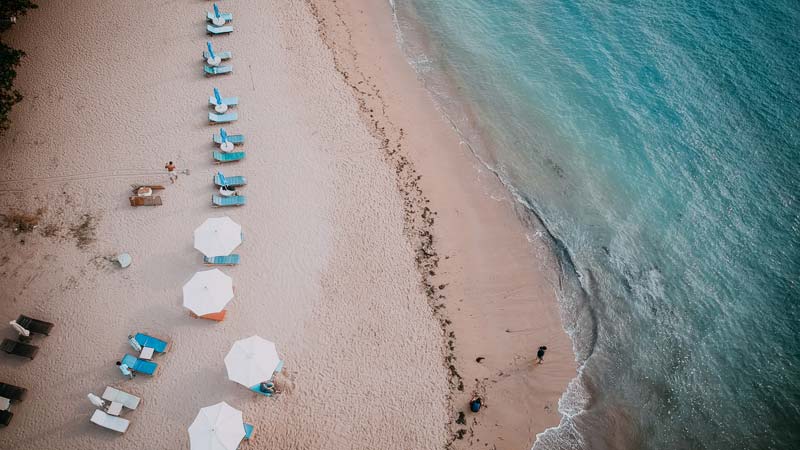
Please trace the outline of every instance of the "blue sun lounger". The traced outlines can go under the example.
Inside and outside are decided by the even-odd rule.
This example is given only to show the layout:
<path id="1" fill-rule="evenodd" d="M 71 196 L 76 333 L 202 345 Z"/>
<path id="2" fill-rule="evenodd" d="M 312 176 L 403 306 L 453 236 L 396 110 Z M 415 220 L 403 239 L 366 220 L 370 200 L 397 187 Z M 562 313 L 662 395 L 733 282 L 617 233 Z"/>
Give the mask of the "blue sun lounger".
<path id="1" fill-rule="evenodd" d="M 228 106 L 238 106 L 238 97 L 232 97 L 228 98 L 220 97 L 221 102 L 218 102 L 215 96 L 209 96 L 209 104 L 212 106 L 217 106 L 218 104 L 222 104 Z"/>
<path id="2" fill-rule="evenodd" d="M 233 27 L 231 26 L 222 26 L 218 27 L 210 24 L 206 27 L 208 35 L 209 34 L 210 34 L 216 35 L 225 34 L 233 32 Z"/>
<path id="3" fill-rule="evenodd" d="M 248 440 L 252 437 L 254 430 L 254 426 L 250 424 L 246 423 L 244 423 L 244 427 L 245 433 L 244 439 Z"/>
<path id="4" fill-rule="evenodd" d="M 220 13 L 219 15 L 225 22 L 229 22 L 233 20 L 233 18 L 232 13 Z M 209 11 L 206 16 L 208 21 L 212 21 L 215 17 L 215 13 Z"/>
<path id="5" fill-rule="evenodd" d="M 204 265 L 225 265 L 229 266 L 238 265 L 240 262 L 240 255 L 236 254 L 233 254 L 225 256 L 204 257 Z"/>
<path id="6" fill-rule="evenodd" d="M 232 73 L 233 67 L 231 66 L 219 66 L 215 67 L 207 65 L 204 66 L 204 71 L 206 75 L 211 76 L 221 75 L 225 74 Z"/>
<path id="7" fill-rule="evenodd" d="M 227 140 L 235 145 L 239 145 L 244 143 L 245 139 L 244 135 L 239 134 L 235 135 L 227 134 Z M 222 144 L 222 139 L 221 135 L 215 133 L 213 136 L 213 142 L 216 144 Z"/>
<path id="8" fill-rule="evenodd" d="M 260 388 L 260 383 L 248 388 L 252 391 L 259 394 L 264 396 L 271 397 L 273 393 L 266 392 L 262 392 Z M 274 375 L 280 373 L 284 365 L 284 361 L 280 360 L 274 371 L 273 376 L 267 381 L 271 381 L 274 379 Z"/>
<path id="9" fill-rule="evenodd" d="M 217 186 L 223 186 L 236 187 L 243 186 L 247 184 L 246 178 L 243 176 L 225 177 L 222 172 L 218 172 L 214 177 L 214 184 Z"/>
<path id="10" fill-rule="evenodd" d="M 222 60 L 232 59 L 232 52 L 228 51 L 223 51 L 225 52 L 215 52 L 214 54 Z M 208 60 L 211 56 L 211 54 L 207 51 L 203 51 L 203 61 Z"/>
<path id="11" fill-rule="evenodd" d="M 212 123 L 228 123 L 234 121 L 238 119 L 238 112 L 232 112 L 224 114 L 220 114 L 209 112 L 209 121 Z"/>
<path id="12" fill-rule="evenodd" d="M 133 337 L 137 343 L 143 347 L 148 347 L 153 348 L 155 352 L 160 353 L 166 353 L 170 347 L 170 343 L 154 337 L 142 333 L 138 333 Z"/>
<path id="13" fill-rule="evenodd" d="M 235 206 L 241 206 L 246 204 L 246 198 L 243 196 L 236 196 L 224 197 L 216 195 L 212 195 L 212 206 L 218 207 Z"/>
<path id="14" fill-rule="evenodd" d="M 216 3 L 213 3 L 213 12 L 207 12 L 207 20 L 211 21 L 216 18 L 220 18 L 227 22 L 233 20 L 232 13 L 221 13 Z"/>
<path id="15" fill-rule="evenodd" d="M 245 157 L 245 152 L 238 152 L 226 153 L 214 151 L 213 156 L 214 160 L 218 163 L 222 163 L 239 161 Z"/>
<path id="16" fill-rule="evenodd" d="M 137 358 L 127 353 L 123 358 L 121 362 L 129 367 L 133 371 L 149 375 L 151 376 L 155 374 L 158 368 L 157 363 L 140 359 Z"/>

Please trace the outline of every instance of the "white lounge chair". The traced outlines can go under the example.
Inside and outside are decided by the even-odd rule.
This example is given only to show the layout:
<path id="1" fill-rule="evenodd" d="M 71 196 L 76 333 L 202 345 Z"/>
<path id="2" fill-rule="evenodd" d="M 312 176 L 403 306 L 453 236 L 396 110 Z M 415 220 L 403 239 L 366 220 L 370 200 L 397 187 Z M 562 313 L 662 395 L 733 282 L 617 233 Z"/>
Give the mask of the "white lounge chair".
<path id="1" fill-rule="evenodd" d="M 141 400 L 139 397 L 111 387 L 107 387 L 103 394 L 102 399 L 121 404 L 128 409 L 135 410 L 138 406 Z"/>
<path id="2" fill-rule="evenodd" d="M 130 421 L 126 419 L 110 415 L 100 410 L 96 410 L 92 416 L 90 421 L 100 426 L 123 434 L 127 429 L 130 423 Z"/>

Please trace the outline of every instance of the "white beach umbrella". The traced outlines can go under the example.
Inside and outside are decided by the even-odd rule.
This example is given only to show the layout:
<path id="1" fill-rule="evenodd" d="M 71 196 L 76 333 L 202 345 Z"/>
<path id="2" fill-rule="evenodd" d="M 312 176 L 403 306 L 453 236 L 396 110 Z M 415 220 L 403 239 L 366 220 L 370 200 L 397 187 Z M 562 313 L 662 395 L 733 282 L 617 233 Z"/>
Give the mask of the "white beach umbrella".
<path id="1" fill-rule="evenodd" d="M 224 274 L 218 269 L 197 272 L 183 287 L 183 305 L 194 313 L 199 316 L 219 312 L 223 310 L 228 302 L 233 298 L 233 291 L 232 278 Z"/>
<path id="2" fill-rule="evenodd" d="M 228 217 L 211 218 L 207 219 L 203 224 L 194 230 L 194 247 L 208 257 L 221 256 L 229 255 L 242 241 L 241 237 L 242 233 L 241 226 Z"/>
<path id="3" fill-rule="evenodd" d="M 190 450 L 235 450 L 245 435 L 242 412 L 232 407 L 223 401 L 214 405 L 202 408 L 188 430 L 190 438 Z"/>
<path id="4" fill-rule="evenodd" d="M 231 349 L 224 359 L 229 379 L 250 388 L 272 377 L 280 361 L 274 343 L 258 336 L 251 337 L 237 341 L 233 345 Z"/>

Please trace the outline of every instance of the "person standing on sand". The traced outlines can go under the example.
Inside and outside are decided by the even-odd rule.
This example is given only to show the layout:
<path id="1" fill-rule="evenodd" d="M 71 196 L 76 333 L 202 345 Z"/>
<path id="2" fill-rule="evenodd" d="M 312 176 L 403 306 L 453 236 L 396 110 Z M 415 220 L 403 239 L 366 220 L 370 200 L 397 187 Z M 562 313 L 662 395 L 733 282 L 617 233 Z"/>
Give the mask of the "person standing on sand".
<path id="1" fill-rule="evenodd" d="M 134 375 L 127 364 L 123 364 L 121 361 L 117 361 L 116 364 L 119 368 L 123 375 L 127 376 L 131 379 L 133 379 Z"/>
<path id="2" fill-rule="evenodd" d="M 168 170 L 170 182 L 174 184 L 176 181 L 178 177 L 177 172 L 177 167 L 172 163 L 174 162 L 170 161 L 165 165 L 165 169 Z"/>
<path id="3" fill-rule="evenodd" d="M 538 349 L 537 354 L 537 358 L 538 364 L 542 364 L 543 362 L 543 358 L 548 347 L 544 346 L 540 346 Z"/>

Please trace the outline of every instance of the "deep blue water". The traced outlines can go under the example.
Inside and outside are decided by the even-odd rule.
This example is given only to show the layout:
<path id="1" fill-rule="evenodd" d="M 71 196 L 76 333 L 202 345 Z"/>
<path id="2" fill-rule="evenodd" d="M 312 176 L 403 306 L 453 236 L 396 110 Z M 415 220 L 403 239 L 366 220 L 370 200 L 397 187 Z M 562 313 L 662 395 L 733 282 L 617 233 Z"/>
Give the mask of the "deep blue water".
<path id="1" fill-rule="evenodd" d="M 800 76 L 800 0 L 652 0 L 630 1 L 586 0 L 394 0 L 402 42 L 410 58 L 445 111 L 482 160 L 502 178 L 528 209 L 545 223 L 563 263 L 565 286 L 561 300 L 582 368 L 559 406 L 566 416 L 560 427 L 541 434 L 535 448 L 728 449 L 800 449 Z"/>

